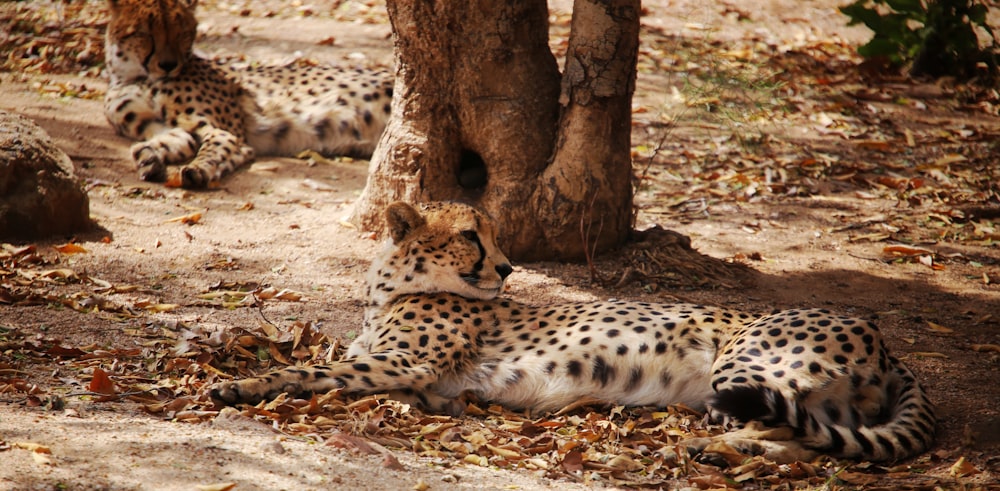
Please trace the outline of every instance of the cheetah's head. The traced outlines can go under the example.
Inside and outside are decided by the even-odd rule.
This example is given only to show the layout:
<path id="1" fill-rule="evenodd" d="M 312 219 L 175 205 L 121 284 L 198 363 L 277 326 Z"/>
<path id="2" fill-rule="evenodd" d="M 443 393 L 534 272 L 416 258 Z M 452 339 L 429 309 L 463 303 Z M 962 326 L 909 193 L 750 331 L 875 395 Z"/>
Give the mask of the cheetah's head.
<path id="1" fill-rule="evenodd" d="M 109 0 L 110 19 L 106 33 L 106 63 L 113 81 L 157 80 L 177 75 L 191 52 L 197 29 L 197 22 L 194 13 L 198 0 L 162 0 L 158 1 L 136 0 Z"/>
<path id="2" fill-rule="evenodd" d="M 496 297 L 502 290 L 506 278 L 512 271 L 509 261 L 497 246 L 497 228 L 493 220 L 484 213 L 470 206 L 457 203 L 432 203 L 423 205 L 418 209 L 406 203 L 396 201 L 386 209 L 386 218 L 391 241 L 373 262 L 368 278 L 371 300 L 377 304 L 382 304 L 399 295 L 419 293 L 448 292 L 470 298 L 489 299 Z"/>

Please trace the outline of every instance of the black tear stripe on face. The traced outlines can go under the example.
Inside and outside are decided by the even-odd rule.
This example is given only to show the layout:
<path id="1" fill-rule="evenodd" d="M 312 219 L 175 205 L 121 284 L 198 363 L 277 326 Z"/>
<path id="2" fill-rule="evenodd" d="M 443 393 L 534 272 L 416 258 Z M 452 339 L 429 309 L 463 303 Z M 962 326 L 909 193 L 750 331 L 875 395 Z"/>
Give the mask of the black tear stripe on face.
<path id="1" fill-rule="evenodd" d="M 142 61 L 142 65 L 149 73 L 149 65 L 150 61 L 155 54 L 156 46 L 156 42 L 151 42 L 150 45 L 151 46 L 150 51 L 147 55 Z M 155 20 L 153 17 L 148 17 L 148 32 L 154 32 L 154 28 L 153 24 Z"/>
<path id="2" fill-rule="evenodd" d="M 483 270 L 486 253 L 485 249 L 479 237 L 478 233 L 473 232 L 470 234 L 462 233 L 463 237 L 475 243 L 479 252 L 479 259 L 473 266 L 473 270 L 477 275 Z M 477 231 L 482 228 L 478 217 L 475 218 Z"/>
<path id="3" fill-rule="evenodd" d="M 149 64 L 154 54 L 155 50 L 155 46 L 153 46 L 148 55 L 144 58 L 142 62 L 142 66 L 147 70 L 147 73 L 149 70 Z"/>

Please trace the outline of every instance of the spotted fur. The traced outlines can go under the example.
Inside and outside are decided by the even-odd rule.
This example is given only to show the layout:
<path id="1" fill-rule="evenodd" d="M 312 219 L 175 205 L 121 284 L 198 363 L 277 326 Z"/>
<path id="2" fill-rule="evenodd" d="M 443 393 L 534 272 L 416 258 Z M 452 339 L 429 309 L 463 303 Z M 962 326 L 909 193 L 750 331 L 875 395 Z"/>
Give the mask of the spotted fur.
<path id="1" fill-rule="evenodd" d="M 369 275 L 369 303 L 362 331 L 343 360 L 327 365 L 283 369 L 259 377 L 221 384 L 211 391 L 212 398 L 224 404 L 252 403 L 284 393 L 321 392 L 339 388 L 351 394 L 393 391 L 397 397 L 410 397 L 432 410 L 460 411 L 462 394 L 469 392 L 483 400 L 534 412 L 553 411 L 589 396 L 617 404 L 662 406 L 679 403 L 707 410 L 714 419 L 747 423 L 742 428 L 717 437 L 743 450 L 765 454 L 778 461 L 805 460 L 822 453 L 840 457 L 884 461 L 904 458 L 925 450 L 932 443 L 935 421 L 931 404 L 910 370 L 887 352 L 876 325 L 866 320 L 840 316 L 823 309 L 789 310 L 757 318 L 741 312 L 702 305 L 614 301 L 532 306 L 497 297 L 512 268 L 496 244 L 496 226 L 487 215 L 461 204 L 429 204 L 421 210 L 397 202 L 386 210 L 391 240 L 373 262 Z M 701 448 L 712 440 L 690 440 L 691 447 Z"/>
<path id="2" fill-rule="evenodd" d="M 277 67 L 230 60 L 205 60 L 192 52 L 197 26 L 195 11 L 197 0 L 109 0 L 111 19 L 106 32 L 106 66 L 111 79 L 105 102 L 105 115 L 118 133 L 137 141 L 130 150 L 142 179 L 188 188 L 216 187 L 222 178 L 260 155 L 292 155 L 307 149 L 330 155 L 370 156 L 384 128 L 391 108 L 392 82 L 388 73 L 295 63 Z"/>

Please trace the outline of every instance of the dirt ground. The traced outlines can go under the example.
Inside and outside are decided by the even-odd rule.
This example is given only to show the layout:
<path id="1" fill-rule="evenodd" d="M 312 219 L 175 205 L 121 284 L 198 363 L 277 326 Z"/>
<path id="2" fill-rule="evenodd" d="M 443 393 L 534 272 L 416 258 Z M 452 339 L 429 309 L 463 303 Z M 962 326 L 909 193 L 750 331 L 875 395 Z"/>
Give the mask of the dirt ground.
<path id="1" fill-rule="evenodd" d="M 637 180 L 637 229 L 658 225 L 690 237 L 693 247 L 722 265 L 735 262 L 749 267 L 698 278 L 656 270 L 657 255 L 611 254 L 594 265 L 604 277 L 616 279 L 631 268 L 628 280 L 594 284 L 587 265 L 519 264 L 511 280 L 510 297 L 536 303 L 607 297 L 708 303 L 760 312 L 781 308 L 820 306 L 859 316 L 878 316 L 891 350 L 914 370 L 938 406 L 939 434 L 934 450 L 901 466 L 852 469 L 873 474 L 871 479 L 826 482 L 836 488 L 895 487 L 893 479 L 906 473 L 906 487 L 1000 488 L 1000 152 L 995 146 L 1000 127 L 990 96 L 950 83 L 917 83 L 858 70 L 850 48 L 867 38 L 864 29 L 846 26 L 832 3 L 768 0 L 751 9 L 722 1 L 664 0 L 647 2 L 635 106 L 634 138 Z M 202 423 L 186 423 L 123 398 L 103 402 L 93 394 L 94 363 L 81 370 L 81 359 L 100 359 L 117 384 L 125 386 L 130 373 L 114 354 L 150 346 L 149 332 L 183 325 L 208 333 L 307 322 L 332 339 L 348 340 L 361 323 L 364 273 L 377 243 L 343 220 L 365 182 L 366 161 L 261 159 L 212 192 L 187 192 L 138 181 L 128 155 L 129 142 L 115 135 L 103 118 L 100 97 L 106 82 L 88 73 L 44 73 L 28 70 L 0 72 L 0 108 L 33 118 L 70 155 L 87 186 L 99 231 L 74 238 L 86 253 L 63 254 L 52 247 L 68 243 L 67 236 L 33 244 L 47 271 L 62 270 L 29 285 L 50 300 L 0 305 L 0 489 L 225 489 L 228 482 L 240 489 L 529 489 L 615 486 L 614 481 L 553 475 L 524 468 L 508 470 L 390 448 L 398 466 L 381 450 L 365 455 L 288 434 L 241 415 L 195 416 Z M 274 63 L 301 55 L 324 62 L 374 66 L 391 64 L 391 43 L 383 6 L 321 0 L 310 3 L 202 1 L 200 50 L 208 55 L 238 53 Z M 297 293 L 264 301 L 256 307 L 216 301 L 220 285 L 259 285 Z M 27 342 L 52 342 L 90 355 L 23 356 Z M 557 2 L 552 8 L 554 50 L 559 54 L 568 19 L 568 6 Z M 66 407 L 45 407 L 55 393 Z M 51 451 L 32 451 L 29 442 Z"/>

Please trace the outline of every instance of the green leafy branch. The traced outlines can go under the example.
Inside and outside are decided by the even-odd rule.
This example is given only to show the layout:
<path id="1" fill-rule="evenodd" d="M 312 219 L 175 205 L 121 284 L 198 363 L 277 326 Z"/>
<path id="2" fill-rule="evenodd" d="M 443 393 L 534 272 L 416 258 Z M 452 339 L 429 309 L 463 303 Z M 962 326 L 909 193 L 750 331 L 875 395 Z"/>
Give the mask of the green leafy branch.
<path id="1" fill-rule="evenodd" d="M 873 38 L 858 49 L 859 54 L 870 59 L 883 59 L 896 68 L 910 65 L 910 74 L 916 76 L 954 76 L 961 79 L 980 78 L 995 79 L 998 59 L 996 38 L 987 21 L 988 7 L 979 0 L 858 0 L 839 9 L 850 18 L 849 25 L 864 24 L 874 32 Z M 989 38 L 981 44 L 980 33 Z"/>

